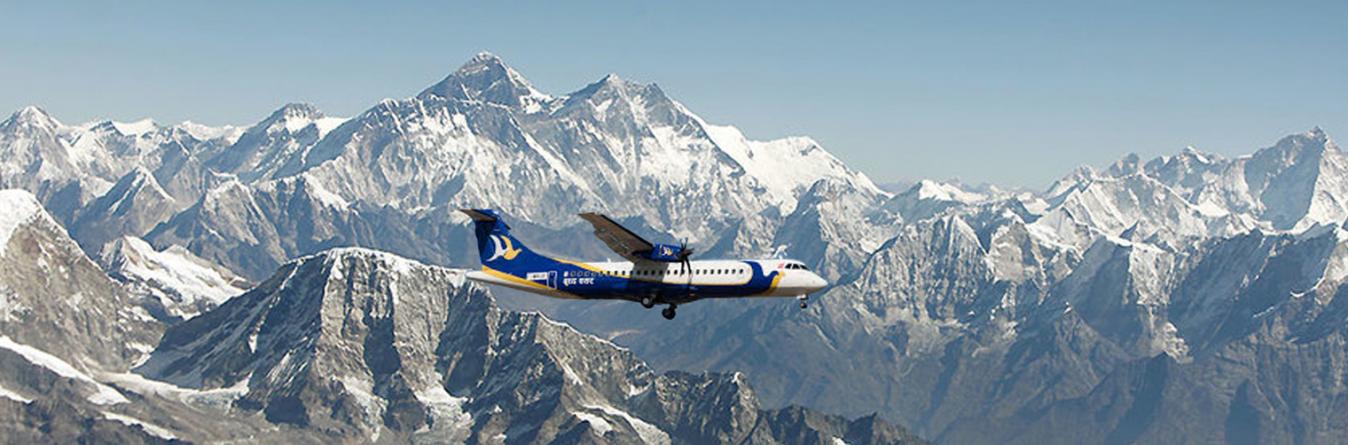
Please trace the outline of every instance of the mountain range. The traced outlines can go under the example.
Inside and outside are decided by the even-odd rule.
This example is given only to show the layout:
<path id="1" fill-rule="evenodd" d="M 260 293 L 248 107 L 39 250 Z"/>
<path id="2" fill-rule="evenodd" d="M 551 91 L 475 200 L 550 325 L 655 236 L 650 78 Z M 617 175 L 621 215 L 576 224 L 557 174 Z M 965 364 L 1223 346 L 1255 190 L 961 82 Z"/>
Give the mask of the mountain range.
<path id="1" fill-rule="evenodd" d="M 1039 192 L 924 180 L 887 192 L 804 136 L 756 142 L 729 126 L 708 123 L 657 87 L 609 75 L 568 95 L 542 93 L 498 57 L 482 53 L 412 98 L 385 100 L 351 118 L 329 118 L 311 105 L 290 104 L 246 128 L 108 122 L 68 125 L 31 106 L 0 123 L 0 188 L 33 218 L 16 220 L 7 274 L 4 330 L 14 365 L 40 369 L 46 353 L 80 372 L 50 377 L 74 395 L 34 404 L 45 387 L 22 378 L 5 380 L 10 416 L 25 424 L 88 418 L 50 431 L 160 439 L 151 429 L 189 440 L 366 438 L 370 441 L 772 443 L 887 443 L 915 441 L 899 424 L 939 443 L 1332 443 L 1347 434 L 1343 398 L 1348 262 L 1348 158 L 1320 128 L 1288 136 L 1248 156 L 1227 158 L 1191 148 L 1147 161 L 1131 154 L 1102 169 L 1082 167 Z M 459 269 L 476 267 L 475 247 L 462 206 L 499 208 L 522 238 L 539 250 L 591 258 L 611 256 L 574 214 L 598 210 L 659 241 L 688 241 L 706 256 L 788 256 L 802 260 L 835 283 L 806 311 L 782 301 L 707 301 L 685 306 L 683 316 L 668 322 L 632 304 L 553 301 L 464 285 Z M 54 305 L 27 276 L 74 277 L 50 294 L 76 302 Z M 85 399 L 109 390 L 132 402 L 100 405 Z M 88 300 L 99 321 L 81 321 L 69 311 Z M 41 243 L 21 233 L 41 225 Z"/>

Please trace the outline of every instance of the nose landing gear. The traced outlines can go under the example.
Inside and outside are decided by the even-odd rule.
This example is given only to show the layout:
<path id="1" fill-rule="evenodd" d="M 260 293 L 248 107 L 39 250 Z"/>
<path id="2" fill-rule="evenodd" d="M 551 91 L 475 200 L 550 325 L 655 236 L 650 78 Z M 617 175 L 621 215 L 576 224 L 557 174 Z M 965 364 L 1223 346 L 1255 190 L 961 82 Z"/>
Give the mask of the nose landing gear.
<path id="1" fill-rule="evenodd" d="M 807 294 L 803 294 L 796 297 L 799 301 L 799 307 L 802 309 L 806 309 L 808 305 L 807 302 L 808 296 Z"/>
<path id="2" fill-rule="evenodd" d="M 676 305 L 670 304 L 669 306 L 662 310 L 661 314 L 665 319 L 670 320 L 674 319 L 676 315 Z"/>

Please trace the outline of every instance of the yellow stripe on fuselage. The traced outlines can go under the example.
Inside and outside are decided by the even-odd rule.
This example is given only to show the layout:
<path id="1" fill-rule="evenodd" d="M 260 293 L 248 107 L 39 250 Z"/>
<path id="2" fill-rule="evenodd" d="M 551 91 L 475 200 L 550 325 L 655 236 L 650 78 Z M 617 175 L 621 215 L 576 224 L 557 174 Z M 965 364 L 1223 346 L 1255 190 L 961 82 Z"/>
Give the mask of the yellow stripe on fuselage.
<path id="1" fill-rule="evenodd" d="M 784 271 L 778 269 L 777 273 L 772 280 L 767 290 L 763 291 L 760 295 L 765 295 L 770 294 L 775 291 L 784 275 Z"/>

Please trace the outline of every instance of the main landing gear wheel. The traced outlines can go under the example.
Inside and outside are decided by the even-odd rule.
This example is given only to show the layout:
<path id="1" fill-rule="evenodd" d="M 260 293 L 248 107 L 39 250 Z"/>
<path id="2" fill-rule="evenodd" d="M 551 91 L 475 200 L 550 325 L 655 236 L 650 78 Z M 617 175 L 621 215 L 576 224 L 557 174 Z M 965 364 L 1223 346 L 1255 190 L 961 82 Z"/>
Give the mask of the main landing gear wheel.
<path id="1" fill-rule="evenodd" d="M 655 305 L 655 300 L 651 297 L 643 297 L 640 303 L 644 308 L 649 309 Z"/>
<path id="2" fill-rule="evenodd" d="M 674 319 L 676 315 L 676 306 L 671 304 L 667 308 L 663 309 L 661 313 L 664 318 L 668 320 Z"/>

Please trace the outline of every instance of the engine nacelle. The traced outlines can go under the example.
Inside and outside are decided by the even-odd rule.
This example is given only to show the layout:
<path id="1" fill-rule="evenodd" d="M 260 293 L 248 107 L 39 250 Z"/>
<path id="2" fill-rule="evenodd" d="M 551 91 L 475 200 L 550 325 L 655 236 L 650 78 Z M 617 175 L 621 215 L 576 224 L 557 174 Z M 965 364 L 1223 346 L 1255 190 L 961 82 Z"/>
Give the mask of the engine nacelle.
<path id="1" fill-rule="evenodd" d="M 684 253 L 686 248 L 678 245 L 660 244 L 655 244 L 652 250 L 644 253 L 645 257 L 653 261 L 666 262 L 677 262 L 682 261 L 687 254 Z"/>

